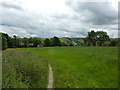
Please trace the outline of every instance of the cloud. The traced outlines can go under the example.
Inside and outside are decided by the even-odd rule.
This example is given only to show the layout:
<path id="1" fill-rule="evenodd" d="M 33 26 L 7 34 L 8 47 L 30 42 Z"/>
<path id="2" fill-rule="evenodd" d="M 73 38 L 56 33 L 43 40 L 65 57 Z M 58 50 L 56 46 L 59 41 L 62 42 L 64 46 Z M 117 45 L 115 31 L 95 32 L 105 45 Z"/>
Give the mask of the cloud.
<path id="1" fill-rule="evenodd" d="M 31 0 L 32 1 L 26 0 L 17 0 L 16 2 L 13 0 L 6 0 L 3 2 L 0 2 L 1 3 L 2 3 L 2 7 L 0 7 L 3 10 L 0 10 L 0 17 L 2 17 L 2 22 L 0 22 L 0 27 L 2 28 L 0 31 L 5 32 L 11 35 L 15 35 L 14 34 L 21 36 L 19 37 L 51 37 L 55 36 L 64 37 L 84 37 L 88 34 L 86 33 L 92 29 L 107 31 L 111 37 L 116 37 L 117 29 L 117 12 L 111 5 L 111 3 L 104 3 L 82 2 L 69 2 L 69 3 L 62 0 L 63 1 L 55 2 L 53 5 L 53 2 L 49 2 L 49 4 L 40 0 L 35 0 L 37 1 Z M 39 4 L 40 2 L 40 6 Z"/>
<path id="2" fill-rule="evenodd" d="M 8 8 L 11 9 L 9 8 L 14 9 L 22 10 L 22 7 L 13 3 L 9 3 L 4 2 L 0 3 L 0 6 L 1 4 L 3 8 Z"/>
<path id="3" fill-rule="evenodd" d="M 103 25 L 112 24 L 116 24 L 117 22 L 117 18 L 118 20 L 117 15 L 118 15 L 116 10 L 113 8 L 111 3 L 109 2 L 78 2 L 80 3 L 76 2 L 74 3 L 70 2 L 72 3 L 68 2 L 70 3 L 65 3 L 69 6 L 75 11 L 80 14 L 81 18 L 82 17 L 84 18 L 82 19 L 81 20 L 86 23 L 91 23 L 95 25 Z"/>

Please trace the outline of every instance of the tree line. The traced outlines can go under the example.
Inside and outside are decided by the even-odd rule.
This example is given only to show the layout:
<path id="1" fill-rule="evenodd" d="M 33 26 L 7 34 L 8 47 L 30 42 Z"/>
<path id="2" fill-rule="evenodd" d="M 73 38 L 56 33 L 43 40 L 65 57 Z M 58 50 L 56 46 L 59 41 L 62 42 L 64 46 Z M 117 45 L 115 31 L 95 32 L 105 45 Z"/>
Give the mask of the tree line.
<path id="1" fill-rule="evenodd" d="M 55 36 L 52 38 L 47 38 L 44 40 L 40 39 L 42 38 L 33 37 L 27 38 L 28 37 L 20 38 L 20 37 L 15 35 L 13 36 L 12 37 L 7 34 L 4 33 L 0 33 L 1 34 L 2 34 L 2 50 L 5 50 L 7 48 L 14 48 L 29 47 L 42 47 L 57 46 L 74 46 L 74 44 L 70 41 L 66 42 L 68 43 L 62 42 L 61 42 L 59 38 Z M 87 33 L 89 34 L 84 38 L 83 37 L 84 43 L 87 46 L 116 46 L 120 45 L 120 41 L 118 40 L 114 40 L 114 39 L 112 40 L 110 39 L 106 32 L 102 31 L 98 31 L 96 32 L 93 30 Z"/>
<path id="2" fill-rule="evenodd" d="M 41 41 L 41 38 L 34 37 L 26 38 L 28 37 L 20 38 L 20 37 L 15 35 L 13 36 L 12 37 L 7 34 L 3 33 L 2 34 L 2 50 L 3 50 L 7 48 L 14 48 L 29 47 L 41 47 L 46 46 L 44 47 L 53 46 L 61 46 L 62 44 L 58 37 L 54 36 L 53 38 L 49 39 L 48 38 L 43 41 L 42 39 Z"/>

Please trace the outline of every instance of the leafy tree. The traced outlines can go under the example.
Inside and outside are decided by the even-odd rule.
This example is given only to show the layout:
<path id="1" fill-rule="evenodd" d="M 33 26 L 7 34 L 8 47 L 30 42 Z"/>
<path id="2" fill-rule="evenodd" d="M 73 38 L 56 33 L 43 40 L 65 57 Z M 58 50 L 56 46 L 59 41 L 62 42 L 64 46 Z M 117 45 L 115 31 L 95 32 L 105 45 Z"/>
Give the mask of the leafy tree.
<path id="1" fill-rule="evenodd" d="M 23 47 L 27 47 L 29 42 L 28 43 L 28 38 L 24 37 L 22 40 L 23 44 Z"/>
<path id="2" fill-rule="evenodd" d="M 36 46 L 43 44 L 42 43 L 40 39 L 38 38 L 36 41 Z"/>
<path id="3" fill-rule="evenodd" d="M 28 43 L 27 47 L 34 47 L 34 40 L 31 36 L 29 39 L 28 37 L 28 42 L 27 45 Z"/>
<path id="4" fill-rule="evenodd" d="M 106 32 L 100 31 L 95 32 L 93 29 L 91 32 L 88 32 L 88 36 L 85 38 L 84 39 L 85 44 L 89 46 L 91 45 L 96 46 L 96 45 L 101 46 L 105 43 L 105 42 L 110 40 L 109 37 Z"/>
<path id="5" fill-rule="evenodd" d="M 91 44 L 90 40 L 86 37 L 82 40 L 84 40 L 85 45 L 90 46 Z"/>
<path id="6" fill-rule="evenodd" d="M 0 31 L 0 52 L 2 49 L 2 33 Z"/>
<path id="7" fill-rule="evenodd" d="M 13 38 L 8 35 L 9 34 L 3 33 L 2 34 L 6 37 L 7 41 L 7 44 L 8 48 L 11 48 L 17 45 L 14 44 L 16 43 L 14 42 L 18 43 L 13 39 L 17 37 L 14 35 Z"/>
<path id="8" fill-rule="evenodd" d="M 117 46 L 120 46 L 120 38 L 118 38 L 118 41 Z"/>
<path id="9" fill-rule="evenodd" d="M 7 48 L 7 40 L 5 34 L 2 34 L 2 50 L 8 49 Z"/>
<path id="10" fill-rule="evenodd" d="M 44 46 L 47 46 L 45 47 L 50 46 L 51 43 L 49 39 L 48 38 L 44 40 Z"/>
<path id="11" fill-rule="evenodd" d="M 96 35 L 97 39 L 97 44 L 100 46 L 102 46 L 105 42 L 110 40 L 109 37 L 106 32 L 101 31 L 97 31 L 96 33 L 97 37 Z"/>
<path id="12" fill-rule="evenodd" d="M 41 44 L 41 40 L 38 38 L 33 38 L 33 43 L 34 47 L 36 47 Z"/>
<path id="13" fill-rule="evenodd" d="M 51 46 L 61 46 L 61 42 L 58 37 L 54 36 L 55 37 L 51 39 Z"/>
<path id="14" fill-rule="evenodd" d="M 14 46 L 13 43 L 13 38 L 9 36 L 7 40 L 8 40 L 8 48 L 12 48 Z"/>
<path id="15" fill-rule="evenodd" d="M 88 32 L 88 37 L 89 45 L 90 43 L 93 44 L 95 47 L 97 39 L 96 34 L 97 33 L 93 30 L 90 32 Z"/>
<path id="16" fill-rule="evenodd" d="M 17 47 L 23 47 L 24 46 L 23 39 L 24 38 L 18 38 L 17 41 L 18 42 Z"/>
<path id="17" fill-rule="evenodd" d="M 17 36 L 15 34 L 13 37 L 13 47 L 16 48 L 17 46 Z"/>

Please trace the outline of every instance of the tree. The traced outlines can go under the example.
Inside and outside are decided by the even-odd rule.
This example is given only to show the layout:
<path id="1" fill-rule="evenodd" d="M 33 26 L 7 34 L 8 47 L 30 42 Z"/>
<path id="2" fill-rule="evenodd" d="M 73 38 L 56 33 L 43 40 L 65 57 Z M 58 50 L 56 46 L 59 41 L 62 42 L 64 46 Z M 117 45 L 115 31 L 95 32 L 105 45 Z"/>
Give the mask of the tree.
<path id="1" fill-rule="evenodd" d="M 17 36 L 15 34 L 13 37 L 13 47 L 16 48 L 17 46 Z"/>
<path id="2" fill-rule="evenodd" d="M 9 36 L 7 40 L 9 41 L 7 41 L 8 43 L 8 48 L 12 48 L 13 46 L 13 38 Z"/>
<path id="3" fill-rule="evenodd" d="M 86 37 L 82 40 L 84 40 L 85 45 L 90 46 L 91 44 L 89 39 L 87 38 L 89 37 Z"/>
<path id="4" fill-rule="evenodd" d="M 2 49 L 2 33 L 0 31 L 0 52 Z"/>
<path id="5" fill-rule="evenodd" d="M 28 38 L 24 37 L 22 40 L 23 44 L 23 47 L 27 47 L 29 42 L 28 43 Z"/>
<path id="6" fill-rule="evenodd" d="M 101 46 L 105 43 L 105 42 L 110 40 L 109 37 L 106 32 L 100 31 L 95 32 L 93 29 L 91 32 L 88 32 L 88 36 L 85 38 L 84 39 L 85 44 L 89 46 L 91 45 L 96 46 L 96 45 Z"/>
<path id="7" fill-rule="evenodd" d="M 51 46 L 61 46 L 61 42 L 58 37 L 54 36 L 55 37 L 51 39 Z"/>
<path id="8" fill-rule="evenodd" d="M 95 46 L 96 45 L 97 37 L 96 38 L 96 33 L 93 29 L 91 32 L 88 32 L 88 41 Z"/>
<path id="9" fill-rule="evenodd" d="M 96 33 L 97 37 L 96 35 L 97 39 L 97 44 L 100 46 L 102 46 L 105 42 L 110 40 L 109 37 L 106 32 L 101 31 L 97 31 Z"/>
<path id="10" fill-rule="evenodd" d="M 44 42 L 44 46 L 48 47 L 48 45 L 49 47 L 51 43 L 49 39 L 45 39 Z"/>
<path id="11" fill-rule="evenodd" d="M 5 35 L 3 33 L 2 36 L 2 50 L 8 49 L 7 48 L 7 40 Z"/>
<path id="12" fill-rule="evenodd" d="M 41 40 L 38 38 L 33 38 L 33 46 L 36 47 L 41 44 Z"/>

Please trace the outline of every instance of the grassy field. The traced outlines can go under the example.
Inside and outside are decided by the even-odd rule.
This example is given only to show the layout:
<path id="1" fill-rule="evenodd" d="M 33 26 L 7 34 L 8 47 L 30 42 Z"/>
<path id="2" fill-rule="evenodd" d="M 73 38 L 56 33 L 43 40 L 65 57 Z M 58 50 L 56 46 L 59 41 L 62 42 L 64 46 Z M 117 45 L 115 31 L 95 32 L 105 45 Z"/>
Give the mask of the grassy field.
<path id="1" fill-rule="evenodd" d="M 2 87 L 5 88 L 43 88 L 47 87 L 48 70 L 48 65 L 45 59 L 44 60 L 41 56 L 30 51 L 24 51 L 16 49 L 8 49 L 4 51 L 3 52 L 3 58 L 2 69 L 3 67 L 2 72 L 3 70 L 2 75 Z"/>
<path id="2" fill-rule="evenodd" d="M 54 77 L 54 88 L 113 88 L 117 87 L 118 82 L 118 71 L 117 67 L 118 63 L 118 52 L 117 47 L 43 47 L 39 48 L 22 48 L 18 50 L 25 51 L 32 51 L 36 54 L 40 55 L 47 59 L 48 63 L 50 63 L 53 69 Z M 33 58 L 35 57 L 30 56 Z M 24 58 L 25 59 L 27 56 Z"/>

